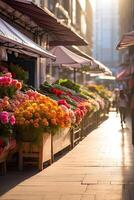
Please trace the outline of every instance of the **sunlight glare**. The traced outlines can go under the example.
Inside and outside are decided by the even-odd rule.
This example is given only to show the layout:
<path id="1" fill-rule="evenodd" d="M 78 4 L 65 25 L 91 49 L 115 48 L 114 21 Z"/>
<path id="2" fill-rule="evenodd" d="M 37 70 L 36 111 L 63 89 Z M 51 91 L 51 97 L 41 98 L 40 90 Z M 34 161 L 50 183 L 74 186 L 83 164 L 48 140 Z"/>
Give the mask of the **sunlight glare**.
<path id="1" fill-rule="evenodd" d="M 86 5 L 86 0 L 79 0 L 81 6 L 83 10 L 84 11 L 85 11 Z"/>

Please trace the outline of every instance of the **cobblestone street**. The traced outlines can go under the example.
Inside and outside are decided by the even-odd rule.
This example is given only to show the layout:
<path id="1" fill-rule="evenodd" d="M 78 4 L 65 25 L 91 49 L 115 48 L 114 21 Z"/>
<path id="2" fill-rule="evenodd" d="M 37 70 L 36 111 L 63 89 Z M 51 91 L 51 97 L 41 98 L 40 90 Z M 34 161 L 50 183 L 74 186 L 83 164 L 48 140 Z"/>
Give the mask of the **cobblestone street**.
<path id="1" fill-rule="evenodd" d="M 90 133 L 87 137 L 78 144 L 75 148 L 53 164 L 45 169 L 41 172 L 28 177 L 26 175 L 27 171 L 21 172 L 9 173 L 4 177 L 0 177 L 2 185 L 0 185 L 0 189 L 3 193 L 0 199 L 3 200 L 47 200 L 134 200 L 134 150 L 131 144 L 131 133 L 129 128 L 130 126 L 126 125 L 122 131 L 119 118 L 114 112 L 111 112 L 108 119 L 104 122 L 96 129 Z M 25 180 L 13 183 L 14 180 L 19 180 L 20 176 Z M 10 189 L 7 189 L 10 183 Z"/>

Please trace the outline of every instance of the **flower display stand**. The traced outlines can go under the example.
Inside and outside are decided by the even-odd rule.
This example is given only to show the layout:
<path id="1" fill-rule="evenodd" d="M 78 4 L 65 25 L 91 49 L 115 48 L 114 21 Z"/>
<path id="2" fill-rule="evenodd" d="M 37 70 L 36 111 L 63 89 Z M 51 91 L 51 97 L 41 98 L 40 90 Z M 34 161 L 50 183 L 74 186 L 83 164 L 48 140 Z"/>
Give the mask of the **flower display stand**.
<path id="1" fill-rule="evenodd" d="M 54 156 L 54 155 L 64 149 L 69 146 L 71 146 L 71 137 L 70 133 L 71 129 L 69 128 L 63 128 L 59 130 L 56 134 L 52 136 L 52 161 Z"/>
<path id="2" fill-rule="evenodd" d="M 51 165 L 51 134 L 47 133 L 44 133 L 41 140 L 39 144 L 34 144 L 31 142 L 23 142 L 20 144 L 19 151 L 19 170 L 23 170 L 23 167 L 25 163 L 30 164 L 38 164 L 38 168 L 39 170 L 43 170 L 43 163 L 47 161 L 49 161 Z M 35 160 L 32 160 L 33 159 Z"/>
<path id="3" fill-rule="evenodd" d="M 81 127 L 82 131 L 82 135 L 81 133 L 82 137 L 82 138 L 87 136 L 88 133 L 96 127 L 97 127 L 98 123 L 97 125 L 98 121 L 98 119 L 97 112 L 95 112 L 93 113 L 87 114 L 82 121 L 82 129 Z"/>

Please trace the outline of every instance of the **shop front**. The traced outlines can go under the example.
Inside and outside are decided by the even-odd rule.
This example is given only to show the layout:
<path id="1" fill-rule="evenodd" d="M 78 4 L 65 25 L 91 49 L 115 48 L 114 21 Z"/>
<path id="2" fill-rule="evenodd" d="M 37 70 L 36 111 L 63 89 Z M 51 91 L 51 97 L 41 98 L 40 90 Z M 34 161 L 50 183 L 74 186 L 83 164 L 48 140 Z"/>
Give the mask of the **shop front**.
<path id="1" fill-rule="evenodd" d="M 1 55 L 1 64 L 6 66 L 10 68 L 9 71 L 14 72 L 12 73 L 18 72 L 17 69 L 19 67 L 26 72 L 27 80 L 25 80 L 27 84 L 28 84 L 34 87 L 38 88 L 40 84 L 40 77 L 41 71 L 40 73 L 41 68 L 40 66 L 41 58 L 53 60 L 55 60 L 55 56 L 54 56 L 39 46 L 26 36 L 13 27 L 2 19 L 0 19 L 0 35 L 1 49 L 1 53 L 5 54 L 4 62 Z"/>

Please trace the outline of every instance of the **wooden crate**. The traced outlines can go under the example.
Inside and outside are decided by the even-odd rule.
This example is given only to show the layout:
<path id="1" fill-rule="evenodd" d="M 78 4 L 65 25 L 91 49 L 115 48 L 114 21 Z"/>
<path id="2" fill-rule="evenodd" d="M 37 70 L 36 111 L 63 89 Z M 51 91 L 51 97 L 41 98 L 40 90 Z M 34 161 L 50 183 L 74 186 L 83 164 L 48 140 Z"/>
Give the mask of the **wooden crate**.
<path id="1" fill-rule="evenodd" d="M 75 148 L 74 147 L 78 142 L 79 144 L 79 142 L 81 139 L 81 125 L 77 127 L 73 127 L 71 131 L 71 148 Z"/>
<path id="2" fill-rule="evenodd" d="M 41 141 L 40 144 L 38 144 L 36 145 L 30 142 L 23 142 L 20 144 L 19 151 L 19 169 L 22 170 L 25 163 L 24 160 L 26 158 L 35 158 L 37 159 L 38 169 L 41 170 L 43 169 L 43 163 L 47 161 L 49 161 L 51 164 L 51 134 L 47 133 L 44 133 Z M 27 161 L 27 163 L 31 163 L 34 161 Z"/>
<path id="3" fill-rule="evenodd" d="M 57 153 L 69 146 L 71 146 L 71 139 L 70 132 L 70 128 L 63 128 L 58 131 L 60 132 L 58 132 L 54 135 L 52 137 L 52 155 L 53 153 L 52 157 L 53 156 Z"/>

